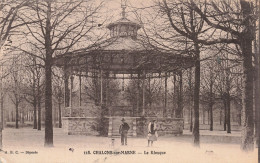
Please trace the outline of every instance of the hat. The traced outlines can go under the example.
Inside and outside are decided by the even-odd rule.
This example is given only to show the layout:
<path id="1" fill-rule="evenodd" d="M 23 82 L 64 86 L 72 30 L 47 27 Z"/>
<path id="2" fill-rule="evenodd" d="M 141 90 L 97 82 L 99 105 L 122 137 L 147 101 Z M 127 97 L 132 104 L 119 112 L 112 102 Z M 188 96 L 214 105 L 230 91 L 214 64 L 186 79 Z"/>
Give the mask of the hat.
<path id="1" fill-rule="evenodd" d="M 123 117 L 121 121 L 123 121 L 124 123 L 125 119 Z"/>

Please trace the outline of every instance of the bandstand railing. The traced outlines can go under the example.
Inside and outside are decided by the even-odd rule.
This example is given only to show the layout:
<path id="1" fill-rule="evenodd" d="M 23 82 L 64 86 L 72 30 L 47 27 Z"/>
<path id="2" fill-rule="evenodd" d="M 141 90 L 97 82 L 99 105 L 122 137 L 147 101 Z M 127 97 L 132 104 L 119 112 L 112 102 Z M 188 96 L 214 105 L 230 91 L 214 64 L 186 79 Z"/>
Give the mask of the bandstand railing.
<path id="1" fill-rule="evenodd" d="M 66 107 L 64 111 L 63 117 L 91 117 L 91 116 L 95 117 L 100 115 L 100 109 L 97 108 L 100 106 L 80 106 L 76 107 L 72 106 L 74 107 Z"/>

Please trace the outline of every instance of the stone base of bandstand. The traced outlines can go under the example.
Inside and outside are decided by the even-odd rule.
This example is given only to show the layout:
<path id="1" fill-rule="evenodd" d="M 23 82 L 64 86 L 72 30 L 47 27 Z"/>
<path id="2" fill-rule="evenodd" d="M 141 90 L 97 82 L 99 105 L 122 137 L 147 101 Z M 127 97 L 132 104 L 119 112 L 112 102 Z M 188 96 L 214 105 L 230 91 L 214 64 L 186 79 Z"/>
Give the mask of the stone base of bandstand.
<path id="1" fill-rule="evenodd" d="M 101 121 L 101 119 L 97 117 L 62 117 L 62 122 L 63 130 L 69 135 L 89 135 L 96 136 L 100 135 Z M 102 120 L 106 123 L 105 126 L 108 126 L 108 122 L 106 120 Z"/>
<path id="2" fill-rule="evenodd" d="M 63 130 L 69 135 L 90 135 L 95 136 L 100 135 L 100 130 L 106 131 L 105 134 L 109 137 L 120 137 L 119 131 L 119 127 L 121 123 L 122 116 L 116 116 L 114 117 L 105 117 L 101 120 L 100 118 L 94 117 L 62 117 Z M 143 137 L 147 136 L 148 125 L 151 120 L 155 119 L 156 121 L 158 133 L 159 136 L 170 135 L 174 136 L 183 134 L 183 130 L 184 124 L 182 118 L 166 118 L 160 117 L 162 118 L 154 117 L 124 117 L 126 122 L 129 124 L 130 128 L 128 134 L 129 137 Z M 102 125 L 101 123 L 102 120 Z"/>
<path id="3" fill-rule="evenodd" d="M 184 124 L 184 119 L 182 118 L 174 118 L 156 117 L 143 117 L 137 119 L 137 136 L 144 136 L 146 137 L 148 133 L 148 125 L 151 119 L 152 120 L 156 120 L 156 125 L 159 137 L 160 136 L 170 135 L 175 136 L 181 135 L 183 134 Z"/>

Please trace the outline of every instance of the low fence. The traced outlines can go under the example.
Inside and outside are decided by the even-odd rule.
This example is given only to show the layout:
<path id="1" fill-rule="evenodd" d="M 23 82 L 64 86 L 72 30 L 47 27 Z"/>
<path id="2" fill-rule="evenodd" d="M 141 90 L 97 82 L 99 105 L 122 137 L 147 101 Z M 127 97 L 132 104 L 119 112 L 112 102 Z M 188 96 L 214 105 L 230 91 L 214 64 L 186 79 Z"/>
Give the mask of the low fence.
<path id="1" fill-rule="evenodd" d="M 219 131 L 223 131 L 224 129 L 224 124 L 220 125 L 221 124 L 214 124 L 213 126 L 213 130 Z M 234 131 L 241 131 L 241 126 L 237 124 L 232 124 L 231 126 L 231 130 Z M 210 125 L 208 124 L 201 124 L 199 126 L 201 131 L 202 130 L 208 130 L 210 129 Z M 185 123 L 184 125 L 184 129 L 187 130 L 191 129 L 190 128 L 190 123 Z"/>

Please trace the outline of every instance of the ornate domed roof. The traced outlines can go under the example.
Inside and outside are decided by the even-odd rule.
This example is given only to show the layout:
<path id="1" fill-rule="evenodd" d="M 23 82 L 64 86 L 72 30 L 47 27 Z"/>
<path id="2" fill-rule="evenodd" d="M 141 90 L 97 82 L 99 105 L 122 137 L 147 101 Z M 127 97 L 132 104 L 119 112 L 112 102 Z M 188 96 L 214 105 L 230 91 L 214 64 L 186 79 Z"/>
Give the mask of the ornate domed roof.
<path id="1" fill-rule="evenodd" d="M 98 44 L 96 45 L 98 46 L 93 46 L 93 49 L 97 49 L 105 51 L 122 51 L 120 50 L 127 51 L 137 51 L 150 50 L 151 48 L 151 46 L 150 46 L 141 40 L 132 37 L 128 37 L 121 36 L 117 37 L 113 37 Z"/>
<path id="2" fill-rule="evenodd" d="M 138 23 L 131 21 L 128 19 L 124 17 L 122 17 L 122 18 L 116 21 L 111 23 L 108 25 L 107 24 L 107 28 L 111 30 L 111 28 L 112 28 L 117 25 L 125 25 L 134 26 L 138 28 L 138 29 L 141 28 L 141 25 Z"/>
<path id="3" fill-rule="evenodd" d="M 126 18 L 126 16 L 125 12 L 126 6 L 122 6 L 122 18 L 114 22 L 110 23 L 107 27 L 110 31 L 110 36 L 113 37 L 120 37 L 131 36 L 132 38 L 136 38 L 137 36 L 137 32 L 141 27 L 142 26 L 138 23 L 131 21 L 130 20 Z"/>
<path id="4" fill-rule="evenodd" d="M 107 27 L 110 31 L 110 38 L 100 42 L 95 43 L 90 46 L 67 53 L 60 58 L 56 57 L 55 64 L 58 66 L 63 66 L 66 62 L 66 65 L 76 69 L 74 70 L 82 69 L 80 70 L 90 74 L 94 73 L 102 68 L 102 71 L 115 74 L 138 74 L 143 71 L 147 73 L 173 72 L 183 68 L 191 67 L 195 61 L 191 56 L 175 55 L 172 53 L 155 48 L 151 44 L 145 40 L 141 39 L 137 36 L 137 32 L 141 27 L 141 25 L 126 18 L 125 11 L 126 6 L 122 6 L 123 11 L 122 14 L 122 18 L 114 22 L 110 23 Z"/>

